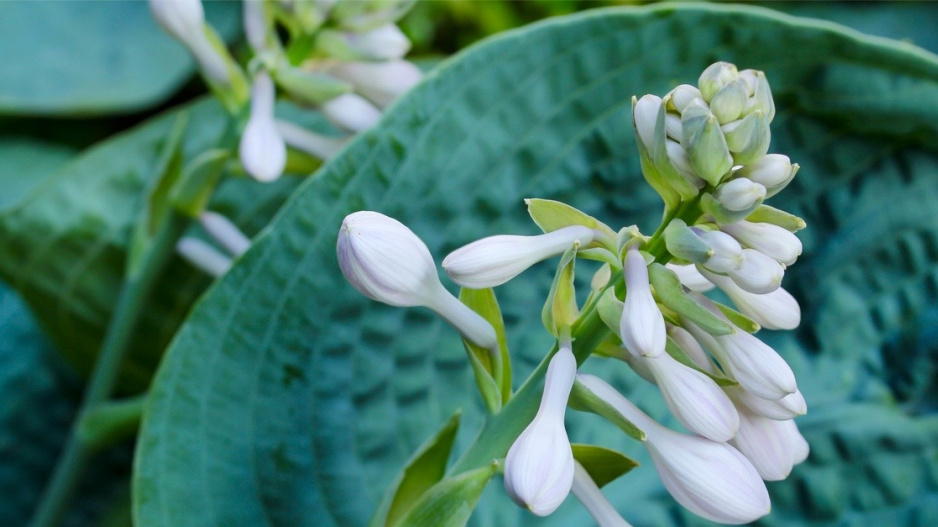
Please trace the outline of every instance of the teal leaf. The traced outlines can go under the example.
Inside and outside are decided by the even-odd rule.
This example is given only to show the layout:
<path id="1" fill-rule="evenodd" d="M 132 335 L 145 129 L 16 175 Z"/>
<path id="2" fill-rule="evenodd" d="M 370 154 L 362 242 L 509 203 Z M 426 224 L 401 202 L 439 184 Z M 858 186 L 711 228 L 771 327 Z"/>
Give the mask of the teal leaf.
<path id="1" fill-rule="evenodd" d="M 910 113 L 903 92 L 828 74 L 844 65 L 915 86 L 926 99 L 938 101 L 938 58 L 909 46 L 866 37 L 830 24 L 791 18 L 756 8 L 710 5 L 663 5 L 639 9 L 609 9 L 543 23 L 489 40 L 448 61 L 393 107 L 376 128 L 362 135 L 297 191 L 256 243 L 192 311 L 160 368 L 141 434 L 135 476 L 135 521 L 141 527 L 231 524 L 345 526 L 366 525 L 388 485 L 425 438 L 433 434 L 456 408 L 463 408 L 463 422 L 453 450 L 464 452 L 485 418 L 459 337 L 425 309 L 394 309 L 365 299 L 345 283 L 335 262 L 336 233 L 345 214 L 368 208 L 396 217 L 419 234 L 437 257 L 486 234 L 537 232 L 524 213 L 523 199 L 534 196 L 565 202 L 591 216 L 653 232 L 661 213 L 661 199 L 643 182 L 628 113 L 631 94 L 664 93 L 678 82 L 693 82 L 707 65 L 719 59 L 767 72 L 778 106 L 771 151 L 786 153 L 803 168 L 787 190 L 771 199 L 772 205 L 803 217 L 812 227 L 798 233 L 806 250 L 786 273 L 786 286 L 803 303 L 804 323 L 796 332 L 760 332 L 793 366 L 812 412 L 824 415 L 860 401 L 889 409 L 899 400 L 913 421 L 935 411 L 934 354 L 937 327 L 938 203 L 934 142 L 938 137 L 938 105 L 920 105 Z M 634 524 L 700 523 L 668 497 L 639 446 L 596 416 L 571 412 L 566 421 L 571 440 L 619 447 L 644 466 L 607 485 L 609 499 Z M 542 264 L 498 289 L 517 379 L 524 379 L 547 353 L 554 340 L 542 329 L 537 310 L 546 297 L 554 268 Z M 583 369 L 603 376 L 659 422 L 676 427 L 657 391 L 618 362 L 586 360 Z M 858 516 L 825 516 L 830 523 L 868 517 L 888 525 L 892 507 L 915 506 L 920 518 L 934 518 L 938 486 L 920 478 L 921 487 L 871 505 Z M 534 524 L 494 485 L 482 498 L 470 523 L 481 526 Z M 571 500 L 539 525 L 580 525 L 589 521 L 584 510 Z M 809 521 L 820 517 L 781 499 L 766 522 Z M 838 98 L 838 113 L 802 103 L 808 98 L 833 99 L 848 89 L 865 97 Z M 508 447 L 474 454 L 463 463 L 468 468 L 486 466 Z M 492 444 L 509 445 L 517 430 L 509 425 Z M 850 127 L 866 117 L 885 126 Z M 532 417 L 538 398 L 529 398 L 524 416 Z M 930 454 L 924 446 L 909 458 L 917 462 Z M 832 428 L 817 432 L 822 438 L 838 433 Z"/>
<path id="2" fill-rule="evenodd" d="M 499 463 L 493 462 L 489 465 L 444 479 L 429 489 L 406 515 L 397 524 L 390 524 L 396 527 L 462 527 L 466 525 L 483 491 L 497 469 Z"/>
<path id="3" fill-rule="evenodd" d="M 145 2 L 0 2 L 0 49 L 4 49 L 4 60 L 0 62 L 0 115 L 100 115 L 132 112 L 148 108 L 166 100 L 195 73 L 195 63 L 183 46 L 172 39 L 155 23 Z M 230 42 L 240 33 L 239 6 L 230 3 L 208 2 L 205 7 L 207 20 Z"/>

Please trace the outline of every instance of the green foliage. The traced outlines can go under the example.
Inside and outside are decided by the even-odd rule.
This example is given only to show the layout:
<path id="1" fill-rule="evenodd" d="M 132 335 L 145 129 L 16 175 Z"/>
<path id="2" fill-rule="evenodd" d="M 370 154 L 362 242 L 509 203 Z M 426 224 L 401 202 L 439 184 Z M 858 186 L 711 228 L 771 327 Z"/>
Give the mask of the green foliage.
<path id="1" fill-rule="evenodd" d="M 575 460 L 582 465 L 598 487 L 602 487 L 638 466 L 637 462 L 619 452 L 609 449 L 592 445 L 572 444 L 572 449 Z"/>
<path id="2" fill-rule="evenodd" d="M 97 115 L 129 112 L 153 106 L 165 100 L 194 74 L 194 63 L 183 46 L 164 33 L 153 20 L 145 2 L 35 2 L 14 1 L 0 3 L 0 45 L 5 57 L 0 63 L 0 115 Z M 233 3 L 209 2 L 206 6 L 206 19 L 229 41 L 239 34 L 239 6 Z"/>
<path id="3" fill-rule="evenodd" d="M 934 180 L 935 156 L 938 134 L 938 99 L 938 59 L 908 46 L 868 39 L 832 26 L 738 7 L 672 5 L 640 10 L 609 10 L 538 25 L 488 42 L 450 61 L 298 191 L 258 242 L 194 309 L 159 371 L 139 444 L 134 496 L 137 525 L 365 525 L 382 493 L 413 452 L 459 406 L 465 414 L 454 448 L 464 450 L 484 416 L 458 336 L 423 309 L 390 309 L 359 296 L 342 280 L 334 258 L 336 232 L 344 214 L 361 209 L 381 210 L 413 228 L 437 256 L 483 235 L 533 232 L 521 200 L 535 196 L 565 201 L 590 215 L 654 226 L 661 210 L 658 197 L 642 184 L 628 111 L 631 94 L 662 93 L 677 82 L 693 81 L 705 66 L 718 59 L 767 71 L 779 105 L 772 150 L 787 153 L 803 168 L 778 205 L 805 218 L 811 228 L 800 232 L 806 250 L 786 282 L 804 304 L 805 327 L 772 340 L 793 366 L 818 423 L 805 419 L 805 433 L 813 445 L 835 444 L 826 459 L 821 446 L 788 482 L 773 485 L 777 502 L 768 523 L 794 521 L 902 523 L 937 515 L 933 418 L 902 416 L 901 411 L 933 411 L 933 371 L 938 221 Z M 520 379 L 525 377 L 551 345 L 535 313 L 549 285 L 549 263 L 527 273 L 498 291 Z M 634 524 L 702 523 L 676 507 L 647 467 L 608 485 L 607 496 Z M 569 415 L 568 428 L 572 441 L 635 448 L 622 433 L 591 415 Z M 473 524 L 508 526 L 534 522 L 497 490 L 484 496 Z M 658 396 L 623 368 L 602 373 L 659 420 L 674 425 Z M 886 431 L 857 420 L 824 419 L 863 401 L 895 424 Z M 569 503 L 540 525 L 579 525 L 587 521 L 583 509 Z M 820 504 L 800 510 L 804 487 Z M 825 501 L 822 493 L 839 479 L 839 494 Z M 894 467 L 915 466 L 911 484 Z M 873 457 L 865 442 L 887 438 Z M 474 465 L 488 471 L 491 458 Z"/>

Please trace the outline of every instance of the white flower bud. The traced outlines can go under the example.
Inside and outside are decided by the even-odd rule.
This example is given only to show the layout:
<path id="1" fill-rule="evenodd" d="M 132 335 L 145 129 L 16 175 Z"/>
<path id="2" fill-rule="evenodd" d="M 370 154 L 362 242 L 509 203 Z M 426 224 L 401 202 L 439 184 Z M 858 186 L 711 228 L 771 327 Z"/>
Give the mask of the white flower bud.
<path id="1" fill-rule="evenodd" d="M 551 360 L 545 378 L 545 385 L 539 409 L 534 418 L 512 445 L 506 457 L 504 479 L 506 491 L 514 502 L 539 516 L 549 515 L 559 507 L 571 490 L 574 478 L 574 460 L 572 450 L 564 425 L 564 415 L 569 395 L 575 379 L 577 364 L 569 343 L 565 341 Z"/>
<path id="2" fill-rule="evenodd" d="M 767 189 L 766 198 L 773 196 L 786 187 L 792 180 L 799 169 L 799 165 L 790 163 L 790 157 L 780 154 L 768 154 L 755 162 L 744 166 L 737 171 L 737 175 L 744 177 L 762 185 Z"/>
<path id="3" fill-rule="evenodd" d="M 677 265 L 673 263 L 668 263 L 664 266 L 676 273 L 682 285 L 695 292 L 704 292 L 713 289 L 714 284 L 701 274 L 693 264 L 685 265 Z"/>
<path id="4" fill-rule="evenodd" d="M 744 258 L 739 268 L 728 272 L 729 277 L 742 289 L 753 294 L 767 294 L 778 289 L 784 276 L 784 268 L 775 260 L 754 249 L 743 249 Z"/>
<path id="5" fill-rule="evenodd" d="M 794 263 L 802 252 L 802 244 L 796 235 L 785 229 L 776 225 L 768 223 L 754 223 L 746 220 L 721 226 L 721 230 L 731 235 L 744 245 L 760 252 L 786 266 Z"/>
<path id="6" fill-rule="evenodd" d="M 752 412 L 763 417 L 779 421 L 786 421 L 807 413 L 806 401 L 799 390 L 780 399 L 772 400 L 759 397 L 739 387 L 723 387 L 733 400 L 744 405 Z"/>
<path id="7" fill-rule="evenodd" d="M 243 11 L 242 15 L 245 34 L 248 42 L 252 49 L 256 51 L 264 50 L 267 46 L 267 24 L 264 9 L 263 0 L 243 0 Z"/>
<path id="8" fill-rule="evenodd" d="M 286 164 L 286 146 L 276 127 L 274 119 L 275 87 L 269 76 L 264 70 L 256 75 L 252 88 L 250 116 L 240 141 L 239 152 L 241 162 L 247 172 L 257 180 L 267 182 L 277 179 L 282 173 Z"/>
<path id="9" fill-rule="evenodd" d="M 678 172 L 685 180 L 699 189 L 705 186 L 706 182 L 697 175 L 692 166 L 685 150 L 678 142 L 670 140 L 666 140 L 666 149 L 668 157 L 672 164 Z"/>
<path id="10" fill-rule="evenodd" d="M 735 80 L 739 75 L 736 66 L 727 62 L 717 62 L 705 69 L 702 73 L 698 81 L 698 86 L 704 100 L 709 103 L 721 88 Z"/>
<path id="11" fill-rule="evenodd" d="M 599 527 L 630 527 L 629 523 L 625 521 L 607 499 L 585 469 L 578 462 L 574 462 L 574 478 L 571 490 L 594 519 Z"/>
<path id="12" fill-rule="evenodd" d="M 713 194 L 713 198 L 719 202 L 727 209 L 731 211 L 743 211 L 749 209 L 765 197 L 766 191 L 765 187 L 746 178 L 737 178 L 720 185 Z"/>
<path id="13" fill-rule="evenodd" d="M 790 367 L 776 351 L 754 336 L 729 323 L 736 333 L 720 336 L 712 336 L 689 321 L 683 320 L 684 326 L 696 339 L 710 350 L 728 375 L 737 380 L 742 387 L 760 397 L 775 400 L 796 392 L 797 386 L 794 375 Z M 702 299 L 704 304 L 711 308 L 712 304 Z"/>
<path id="14" fill-rule="evenodd" d="M 715 252 L 702 266 L 717 273 L 725 273 L 738 268 L 743 263 L 743 250 L 740 244 L 732 237 L 720 231 L 700 231 L 699 235 Z"/>
<path id="15" fill-rule="evenodd" d="M 390 23 L 362 33 L 354 33 L 350 32 L 345 34 L 345 39 L 348 46 L 364 58 L 371 60 L 393 60 L 402 58 L 409 50 L 411 46 L 410 42 L 407 38 L 395 24 Z"/>
<path id="16" fill-rule="evenodd" d="M 723 86 L 714 96 L 710 103 L 711 110 L 721 124 L 724 124 L 739 118 L 746 106 L 748 96 L 744 82 L 738 79 Z"/>
<path id="17" fill-rule="evenodd" d="M 753 71 L 752 76 L 753 91 L 746 108 L 743 113 L 745 115 L 760 111 L 765 115 L 769 123 L 774 119 L 776 111 L 770 86 L 763 72 L 759 71 Z"/>
<path id="18" fill-rule="evenodd" d="M 679 113 L 683 113 L 684 109 L 695 99 L 704 99 L 699 89 L 694 86 L 687 84 L 683 84 L 676 87 L 670 92 L 671 98 L 671 102 L 674 107 Z"/>
<path id="19" fill-rule="evenodd" d="M 330 74 L 353 85 L 355 90 L 380 108 L 385 108 L 420 81 L 423 73 L 412 63 L 402 60 L 391 60 L 377 63 L 367 62 L 338 62 L 325 70 Z"/>
<path id="20" fill-rule="evenodd" d="M 793 465 L 793 455 L 792 444 L 787 426 L 783 422 L 770 419 L 754 413 L 741 403 L 738 407 L 740 423 L 738 436 L 728 442 L 739 450 L 754 466 L 764 481 L 779 481 L 785 479 L 791 472 Z"/>
<path id="21" fill-rule="evenodd" d="M 624 264 L 624 273 L 626 284 L 626 293 L 623 312 L 620 321 L 620 335 L 623 343 L 630 352 L 637 356 L 656 357 L 664 353 L 666 342 L 666 329 L 663 316 L 654 299 L 651 292 L 647 266 L 643 257 L 634 246 L 628 250 Z"/>
<path id="22" fill-rule="evenodd" d="M 767 490 L 757 471 L 741 453 L 726 443 L 712 441 L 705 438 L 680 434 L 667 429 L 654 421 L 602 380 L 588 374 L 577 374 L 577 380 L 646 433 L 646 439 L 644 443 L 667 490 L 683 506 L 695 514 L 712 521 L 729 524 L 748 523 L 768 513 L 771 508 Z"/>
<path id="23" fill-rule="evenodd" d="M 775 330 L 788 330 L 796 328 L 800 324 L 801 316 L 800 306 L 791 294 L 781 287 L 767 294 L 753 294 L 742 289 L 729 278 L 711 273 L 706 270 L 701 270 L 702 274 L 726 293 L 741 312 L 755 321 L 763 328 Z"/>
<path id="24" fill-rule="evenodd" d="M 666 136 L 670 139 L 676 142 L 680 142 L 683 136 L 681 117 L 672 113 L 671 113 L 665 113 L 665 124 Z"/>
<path id="25" fill-rule="evenodd" d="M 534 264 L 548 258 L 561 254 L 579 240 L 581 247 L 591 242 L 594 236 L 593 230 L 583 226 L 573 225 L 537 236 L 501 235 L 483 238 L 455 250 L 444 259 L 442 264 L 448 275 L 460 286 L 473 289 L 481 289 L 498 286 L 510 280 Z"/>
<path id="26" fill-rule="evenodd" d="M 190 237 L 183 237 L 176 243 L 176 249 L 178 254 L 195 267 L 215 277 L 223 275 L 232 266 L 232 259 L 222 253 L 214 247 L 199 239 Z"/>
<path id="27" fill-rule="evenodd" d="M 715 366 L 709 356 L 696 339 L 686 330 L 679 326 L 670 326 L 668 332 L 671 338 L 691 359 L 695 364 L 705 371 L 712 374 L 717 373 Z"/>
<path id="28" fill-rule="evenodd" d="M 425 306 L 435 311 L 456 328 L 465 338 L 486 349 L 497 349 L 497 341 L 494 329 L 488 322 L 453 296 L 440 283 L 432 257 L 426 245 L 408 228 L 396 220 L 376 212 L 361 211 L 346 216 L 340 229 L 336 248 L 339 265 L 347 281 L 364 296 L 392 306 Z"/>
<path id="29" fill-rule="evenodd" d="M 244 253 L 250 247 L 251 243 L 250 239 L 235 225 L 226 217 L 220 214 L 210 211 L 204 211 L 199 216 L 199 222 L 212 238 L 228 251 L 233 256 L 237 257 Z"/>
<path id="30" fill-rule="evenodd" d="M 204 11 L 201 0 L 150 0 L 149 4 L 151 12 L 158 24 L 168 33 L 187 47 L 199 64 L 200 69 L 207 79 L 219 85 L 227 85 L 230 81 L 227 64 L 225 60 L 213 46 L 206 35 Z"/>
<path id="31" fill-rule="evenodd" d="M 656 127 L 659 110 L 662 103 L 662 98 L 648 94 L 640 98 L 636 103 L 633 110 L 633 119 L 635 128 L 643 145 L 649 152 L 653 151 L 654 145 L 654 135 Z"/>
<path id="32" fill-rule="evenodd" d="M 677 361 L 666 352 L 656 357 L 639 359 L 646 364 L 653 376 L 672 414 L 690 431 L 717 442 L 727 441 L 735 436 L 740 425 L 736 409 L 727 394 L 708 376 Z"/>
<path id="33" fill-rule="evenodd" d="M 344 147 L 347 140 L 324 136 L 285 121 L 277 120 L 275 123 L 278 132 L 286 144 L 295 149 L 309 154 L 323 160 L 327 160 L 335 156 Z"/>
<path id="34" fill-rule="evenodd" d="M 321 105 L 321 109 L 328 119 L 341 128 L 354 133 L 358 133 L 368 129 L 380 120 L 381 114 L 376 107 L 360 96 L 350 93 L 346 93 L 329 100 Z"/>

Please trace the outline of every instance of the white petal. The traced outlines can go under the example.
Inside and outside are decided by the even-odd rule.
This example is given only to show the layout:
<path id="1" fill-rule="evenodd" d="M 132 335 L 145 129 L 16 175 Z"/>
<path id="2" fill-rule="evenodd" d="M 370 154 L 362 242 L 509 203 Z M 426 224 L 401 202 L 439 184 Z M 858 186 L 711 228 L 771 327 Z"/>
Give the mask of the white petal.
<path id="1" fill-rule="evenodd" d="M 640 139 L 645 147 L 650 151 L 653 149 L 654 141 L 654 136 L 659 110 L 663 100 L 659 97 L 649 94 L 642 97 L 637 101 L 633 110 L 633 122 Z"/>
<path id="2" fill-rule="evenodd" d="M 783 421 L 777 421 L 753 413 L 744 405 L 739 405 L 740 426 L 738 436 L 729 442 L 738 449 L 753 465 L 765 481 L 779 481 L 785 479 L 791 472 L 793 465 L 793 454 L 789 432 Z"/>
<path id="3" fill-rule="evenodd" d="M 390 23 L 363 33 L 347 32 L 345 38 L 348 46 L 370 60 L 392 60 L 402 58 L 412 46 L 407 38 L 395 24 Z"/>
<path id="4" fill-rule="evenodd" d="M 321 105 L 322 112 L 336 125 L 346 130 L 357 133 L 368 129 L 380 120 L 381 114 L 376 107 L 358 95 L 351 93 L 345 93 L 327 101 Z"/>
<path id="5" fill-rule="evenodd" d="M 578 241 L 584 246 L 593 240 L 593 230 L 582 226 L 570 226 L 545 234 L 534 236 L 501 235 L 484 238 L 455 250 L 444 259 L 442 264 L 448 275 L 458 284 L 466 288 L 479 289 L 494 287 L 505 283 L 536 263 L 548 258 L 561 254 Z"/>
<path id="6" fill-rule="evenodd" d="M 667 263 L 666 267 L 676 273 L 682 284 L 689 289 L 696 292 L 704 292 L 713 288 L 714 284 L 701 274 L 693 264 L 683 265 L 678 265 L 671 263 Z"/>
<path id="7" fill-rule="evenodd" d="M 731 235 L 745 246 L 756 250 L 786 266 L 794 263 L 802 252 L 802 244 L 796 235 L 785 229 L 773 224 L 765 223 L 756 223 L 745 221 L 720 226 L 721 230 Z"/>
<path id="8" fill-rule="evenodd" d="M 775 260 L 754 249 L 743 249 L 744 260 L 738 269 L 731 270 L 727 273 L 733 282 L 745 291 L 755 294 L 767 294 L 778 289 L 784 276 L 784 268 Z"/>
<path id="9" fill-rule="evenodd" d="M 275 88 L 268 74 L 262 71 L 256 76 L 252 87 L 250 116 L 240 142 L 239 151 L 241 162 L 245 169 L 251 176 L 260 181 L 271 181 L 278 178 L 282 173 L 286 163 L 286 146 L 275 125 L 274 114 Z"/>
<path id="10" fill-rule="evenodd" d="M 214 247 L 199 239 L 188 237 L 183 237 L 177 242 L 176 250 L 183 258 L 194 266 L 215 277 L 223 275 L 232 266 L 232 259 L 223 254 Z"/>
<path id="11" fill-rule="evenodd" d="M 791 294 L 781 287 L 769 293 L 763 294 L 754 294 L 743 290 L 727 277 L 717 275 L 701 269 L 702 274 L 726 293 L 741 312 L 755 321 L 763 328 L 777 330 L 795 329 L 800 324 L 801 316 L 800 306 Z"/>
<path id="12" fill-rule="evenodd" d="M 810 446 L 799 430 L 794 420 L 784 422 L 791 442 L 792 452 L 792 460 L 794 465 L 798 465 L 806 460 L 810 452 Z"/>
<path id="13" fill-rule="evenodd" d="M 620 322 L 620 332 L 623 343 L 629 351 L 634 354 L 649 357 L 655 357 L 664 353 L 666 342 L 666 329 L 663 316 L 652 295 L 645 261 L 637 249 L 628 249 L 624 265 L 624 271 L 627 288 L 622 316 Z"/>
<path id="14" fill-rule="evenodd" d="M 203 32 L 205 22 L 203 6 L 200 0 L 149 0 L 149 6 L 152 14 L 159 25 L 172 36 L 186 45 Z"/>
<path id="15" fill-rule="evenodd" d="M 668 331 L 669 335 L 674 341 L 691 359 L 695 364 L 705 371 L 712 374 L 717 373 L 713 362 L 695 338 L 683 328 L 679 326 L 671 326 Z"/>
<path id="16" fill-rule="evenodd" d="M 571 491 L 581 502 L 597 523 L 598 527 L 631 527 L 621 516 L 606 498 L 588 473 L 579 463 L 575 462 L 574 469 L 574 479 Z"/>
<path id="17" fill-rule="evenodd" d="M 736 387 L 724 387 L 735 401 L 746 406 L 752 412 L 767 418 L 779 421 L 786 421 L 807 413 L 806 401 L 799 390 L 780 399 L 771 400 L 759 397 L 743 389 Z"/>
<path id="18" fill-rule="evenodd" d="M 199 221 L 202 226 L 212 237 L 217 242 L 227 250 L 232 256 L 239 256 L 245 252 L 251 245 L 250 239 L 245 236 L 243 232 L 226 217 L 220 214 L 210 211 L 204 211 L 199 216 Z"/>
<path id="19" fill-rule="evenodd" d="M 355 90 L 381 108 L 385 108 L 420 81 L 423 73 L 412 63 L 402 60 L 392 60 L 378 63 L 368 62 L 338 62 L 326 69 L 328 73 L 353 85 Z"/>
<path id="20" fill-rule="evenodd" d="M 727 209 L 731 211 L 743 211 L 750 208 L 757 202 L 765 197 L 766 193 L 765 187 L 746 178 L 737 178 L 722 184 L 713 194 L 713 197 Z"/>
<path id="21" fill-rule="evenodd" d="M 342 139 L 321 135 L 305 129 L 291 123 L 285 121 L 277 120 L 275 123 L 278 132 L 281 136 L 286 144 L 293 148 L 307 153 L 320 159 L 327 160 L 335 156 L 345 145 L 348 139 Z"/>
<path id="22" fill-rule="evenodd" d="M 738 268 L 743 263 L 743 249 L 739 243 L 731 236 L 720 231 L 702 231 L 697 234 L 713 249 L 714 253 L 702 267 L 718 273 L 724 273 Z"/>

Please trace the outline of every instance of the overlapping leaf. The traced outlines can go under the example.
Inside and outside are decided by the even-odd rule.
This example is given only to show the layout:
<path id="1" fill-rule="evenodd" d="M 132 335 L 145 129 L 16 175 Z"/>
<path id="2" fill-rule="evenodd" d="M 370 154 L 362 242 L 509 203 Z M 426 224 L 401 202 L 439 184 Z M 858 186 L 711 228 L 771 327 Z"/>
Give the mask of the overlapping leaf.
<path id="1" fill-rule="evenodd" d="M 178 336 L 157 377 L 139 446 L 135 479 L 135 517 L 138 525 L 365 525 L 382 493 L 412 453 L 459 406 L 465 411 L 456 450 L 464 448 L 481 421 L 481 405 L 457 335 L 422 309 L 390 309 L 362 298 L 343 281 L 334 260 L 335 236 L 344 214 L 369 208 L 397 217 L 423 237 L 437 257 L 474 238 L 502 232 L 537 233 L 524 211 L 525 196 L 563 200 L 613 225 L 637 223 L 648 231 L 660 213 L 660 200 L 642 182 L 628 115 L 631 94 L 662 93 L 676 83 L 693 82 L 702 69 L 717 59 L 767 71 L 781 109 L 775 123 L 773 150 L 788 154 L 804 167 L 792 187 L 773 203 L 807 218 L 804 255 L 786 282 L 805 304 L 805 328 L 774 341 L 802 376 L 801 386 L 814 412 L 827 416 L 852 399 L 882 405 L 896 392 L 868 372 L 892 362 L 881 353 L 893 342 L 911 342 L 922 365 L 935 347 L 925 337 L 934 314 L 938 236 L 935 153 L 913 150 L 910 145 L 933 146 L 938 138 L 938 58 L 910 46 L 873 39 L 828 24 L 789 18 L 748 8 L 664 6 L 637 10 L 608 10 L 542 24 L 496 38 L 449 61 L 295 195 L 266 234 L 200 304 Z M 892 474 L 855 480 L 857 496 L 850 506 L 826 513 L 785 498 L 784 485 L 825 485 L 830 478 L 855 474 L 845 469 L 797 473 L 781 487 L 771 521 L 840 520 L 855 514 L 901 521 L 891 508 L 898 502 L 916 505 L 918 517 L 934 517 L 936 488 L 924 477 L 910 487 Z M 519 380 L 524 378 L 551 344 L 535 312 L 546 296 L 552 264 L 546 264 L 498 290 Z M 635 524 L 700 523 L 667 498 L 648 463 L 605 488 L 608 496 Z M 584 525 L 584 510 L 570 501 L 549 519 L 537 520 L 510 504 L 498 488 L 484 495 L 473 521 L 475 525 Z M 572 441 L 605 444 L 634 455 L 637 445 L 593 416 L 570 416 L 568 428 Z M 621 367 L 602 365 L 619 387 L 665 423 L 673 425 L 657 395 Z M 895 433 L 905 456 L 882 459 L 934 463 L 928 433 Z M 852 419 L 805 427 L 810 440 L 838 436 L 857 423 Z M 912 394 L 933 393 L 934 385 L 903 365 Z M 864 280 L 880 294 L 871 296 L 851 285 Z M 904 488 L 880 502 L 866 498 Z M 889 423 L 913 420 L 890 411 Z M 896 271 L 880 270 L 882 260 L 894 262 Z"/>

